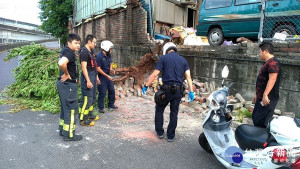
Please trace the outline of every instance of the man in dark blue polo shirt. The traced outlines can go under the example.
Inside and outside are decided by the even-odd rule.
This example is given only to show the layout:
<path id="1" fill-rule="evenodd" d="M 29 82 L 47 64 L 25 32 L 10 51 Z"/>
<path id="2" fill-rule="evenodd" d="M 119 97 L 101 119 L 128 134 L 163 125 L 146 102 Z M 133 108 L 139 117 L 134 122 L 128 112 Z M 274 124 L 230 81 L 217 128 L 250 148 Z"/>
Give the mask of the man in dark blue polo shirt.
<path id="1" fill-rule="evenodd" d="M 118 107 L 114 105 L 115 99 L 115 95 L 114 84 L 111 77 L 110 78 L 110 73 L 113 69 L 112 68 L 111 61 L 112 63 L 110 52 L 111 54 L 111 50 L 113 47 L 113 43 L 107 40 L 103 40 L 101 44 L 101 52 L 97 54 L 96 58 L 98 75 L 101 82 L 99 86 L 98 84 L 98 89 L 99 93 L 98 100 L 99 113 L 104 113 L 104 98 L 106 94 L 107 89 L 108 91 L 108 106 L 109 110 L 113 110 L 118 108 Z"/>
<path id="2" fill-rule="evenodd" d="M 80 37 L 75 34 L 69 34 L 67 44 L 68 42 L 68 46 L 61 50 L 60 56 L 58 64 L 60 69 L 60 75 L 57 81 L 57 87 L 60 100 L 61 104 L 61 110 L 59 124 L 60 135 L 63 136 L 63 141 L 78 141 L 82 139 L 82 135 L 75 135 L 75 127 L 78 115 L 78 99 L 77 88 L 78 72 L 75 51 L 78 51 L 80 47 Z"/>
<path id="3" fill-rule="evenodd" d="M 177 119 L 179 106 L 182 96 L 184 90 L 183 87 L 183 76 L 185 76 L 188 82 L 189 91 L 189 100 L 192 101 L 194 100 L 194 94 L 192 90 L 192 80 L 190 74 L 190 69 L 186 60 L 181 56 L 176 53 L 177 49 L 175 43 L 169 42 L 164 45 L 163 50 L 163 56 L 159 60 L 155 67 L 154 72 L 150 76 L 148 81 L 143 88 L 143 94 L 145 95 L 148 87 L 160 72 L 162 72 L 162 78 L 163 84 L 161 87 L 165 92 L 166 97 L 166 101 L 163 105 L 156 104 L 155 117 L 155 128 L 157 135 L 160 139 L 164 138 L 163 119 L 163 115 L 165 107 L 170 103 L 170 120 L 167 131 L 167 138 L 168 142 L 173 142 L 175 139 L 175 130 L 177 126 Z"/>

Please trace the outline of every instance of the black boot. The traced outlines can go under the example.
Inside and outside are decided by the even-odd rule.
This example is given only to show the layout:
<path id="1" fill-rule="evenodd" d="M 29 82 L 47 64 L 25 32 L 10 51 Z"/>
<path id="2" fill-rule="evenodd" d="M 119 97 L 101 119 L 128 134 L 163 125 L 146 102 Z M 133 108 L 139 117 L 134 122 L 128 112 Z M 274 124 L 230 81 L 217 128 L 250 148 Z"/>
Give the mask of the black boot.
<path id="1" fill-rule="evenodd" d="M 88 120 L 88 115 L 86 115 L 82 118 L 84 119 L 80 121 L 80 125 L 90 127 L 90 126 L 94 126 L 94 122 L 90 120 Z"/>
<path id="2" fill-rule="evenodd" d="M 88 120 L 93 121 L 99 120 L 99 116 L 95 115 L 91 112 L 90 112 L 88 116 Z"/>
<path id="3" fill-rule="evenodd" d="M 62 132 L 63 136 L 63 140 L 66 141 L 78 141 L 82 140 L 83 137 L 80 135 L 76 135 L 74 130 L 73 133 L 73 137 L 69 137 L 69 132 L 68 131 L 64 131 Z"/>
<path id="4" fill-rule="evenodd" d="M 73 137 L 65 136 L 63 138 L 64 141 L 78 141 L 82 140 L 83 137 L 80 135 L 78 135 L 74 134 Z"/>

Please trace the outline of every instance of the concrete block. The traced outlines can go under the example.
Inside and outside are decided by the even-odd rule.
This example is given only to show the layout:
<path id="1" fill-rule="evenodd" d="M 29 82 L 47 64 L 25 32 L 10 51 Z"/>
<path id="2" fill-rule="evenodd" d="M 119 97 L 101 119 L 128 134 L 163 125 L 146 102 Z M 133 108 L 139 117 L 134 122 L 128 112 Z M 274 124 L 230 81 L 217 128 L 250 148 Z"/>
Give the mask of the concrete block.
<path id="1" fill-rule="evenodd" d="M 126 90 L 123 90 L 119 92 L 121 93 L 125 96 L 127 96 L 127 94 Z"/>
<path id="2" fill-rule="evenodd" d="M 136 91 L 132 88 L 129 88 L 130 93 L 131 92 L 132 92 Z"/>
<path id="3" fill-rule="evenodd" d="M 137 90 L 137 94 L 140 98 L 142 95 L 142 91 L 139 87 Z"/>
<path id="4" fill-rule="evenodd" d="M 126 91 L 128 97 L 132 97 L 133 96 L 133 92 L 129 91 Z"/>
<path id="5" fill-rule="evenodd" d="M 200 88 L 200 94 L 203 93 L 207 92 L 206 88 Z"/>
<path id="6" fill-rule="evenodd" d="M 241 96 L 242 95 L 238 93 L 234 96 L 243 104 L 245 103 L 245 99 Z"/>
<path id="7" fill-rule="evenodd" d="M 207 109 L 208 108 L 207 104 L 203 103 L 201 105 L 203 109 Z"/>
<path id="8" fill-rule="evenodd" d="M 122 89 L 126 91 L 129 89 L 128 86 L 127 86 L 123 84 L 122 86 L 121 84 Z M 129 84 L 128 83 L 128 79 L 126 79 L 125 82 L 125 84 Z M 127 83 L 126 82 L 127 80 Z"/>
<path id="9" fill-rule="evenodd" d="M 242 106 L 243 108 L 243 104 L 241 103 L 237 103 L 235 104 L 234 105 L 234 109 L 237 110 L 241 108 Z"/>
<path id="10" fill-rule="evenodd" d="M 212 92 L 216 90 L 215 83 L 214 81 L 210 83 L 210 92 Z"/>
<path id="11" fill-rule="evenodd" d="M 120 98 L 125 98 L 125 95 L 122 93 L 120 93 Z"/>
<path id="12" fill-rule="evenodd" d="M 234 99 L 230 99 L 226 102 L 229 104 L 234 104 L 238 103 L 238 100 Z"/>
<path id="13" fill-rule="evenodd" d="M 245 101 L 244 103 L 244 107 L 248 109 L 249 109 L 249 107 L 253 105 L 252 101 Z"/>
<path id="14" fill-rule="evenodd" d="M 281 115 L 281 110 L 277 109 L 275 109 L 274 112 L 274 114 L 279 115 Z"/>

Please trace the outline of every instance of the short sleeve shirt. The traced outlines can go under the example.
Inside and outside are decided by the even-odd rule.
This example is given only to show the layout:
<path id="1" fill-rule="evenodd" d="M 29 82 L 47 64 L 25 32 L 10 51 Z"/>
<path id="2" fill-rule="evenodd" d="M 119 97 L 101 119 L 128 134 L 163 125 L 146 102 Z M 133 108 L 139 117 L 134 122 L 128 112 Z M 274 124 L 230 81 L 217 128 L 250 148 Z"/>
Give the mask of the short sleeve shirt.
<path id="1" fill-rule="evenodd" d="M 67 63 L 67 67 L 68 73 L 69 73 L 71 78 L 74 79 L 78 79 L 78 71 L 77 67 L 76 56 L 74 52 L 68 47 L 66 47 L 62 49 L 60 53 L 60 58 L 65 57 L 69 60 L 68 65 Z M 64 74 L 62 70 L 60 70 L 60 76 Z"/>
<path id="2" fill-rule="evenodd" d="M 256 95 L 258 99 L 262 99 L 264 91 L 265 91 L 269 78 L 269 73 L 278 73 L 276 82 L 275 82 L 274 86 L 268 95 L 269 99 L 278 99 L 279 97 L 279 87 L 281 72 L 281 65 L 279 61 L 274 57 L 265 62 L 265 63 L 261 68 L 258 75 L 256 83 Z"/>
<path id="3" fill-rule="evenodd" d="M 96 67 L 96 59 L 94 50 L 89 51 L 86 47 L 83 47 L 80 52 L 80 62 L 87 62 L 87 71 L 94 71 Z"/>
<path id="4" fill-rule="evenodd" d="M 170 53 L 165 55 L 161 57 L 155 66 L 155 70 L 156 69 L 162 72 L 162 80 L 164 84 L 171 85 L 175 84 L 176 85 L 182 85 L 183 83 L 184 72 L 190 69 L 186 60 L 181 56 L 174 52 L 172 52 Z"/>
<path id="5" fill-rule="evenodd" d="M 97 67 L 99 67 L 107 74 L 109 74 L 110 70 L 110 66 L 112 62 L 111 56 L 109 55 L 105 56 L 103 52 L 102 51 L 98 53 L 96 57 L 97 65 Z"/>

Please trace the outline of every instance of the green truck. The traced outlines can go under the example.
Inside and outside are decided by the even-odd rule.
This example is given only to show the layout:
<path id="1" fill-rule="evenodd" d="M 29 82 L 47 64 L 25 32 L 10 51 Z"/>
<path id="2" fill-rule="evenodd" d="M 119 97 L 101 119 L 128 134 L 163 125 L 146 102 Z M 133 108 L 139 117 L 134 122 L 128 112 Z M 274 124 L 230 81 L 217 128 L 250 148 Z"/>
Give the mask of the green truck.
<path id="1" fill-rule="evenodd" d="M 208 40 L 211 45 L 222 45 L 225 39 L 232 39 L 234 40 L 239 37 L 245 37 L 251 39 L 257 39 L 259 31 L 262 6 L 261 0 L 203 0 L 203 2 L 199 14 L 199 23 L 197 26 L 197 36 L 207 36 Z M 268 22 L 264 23 L 263 36 L 270 38 L 277 32 L 283 32 L 289 35 L 295 35 L 300 33 L 300 0 L 267 0 L 266 4 L 265 13 L 268 18 Z"/>

